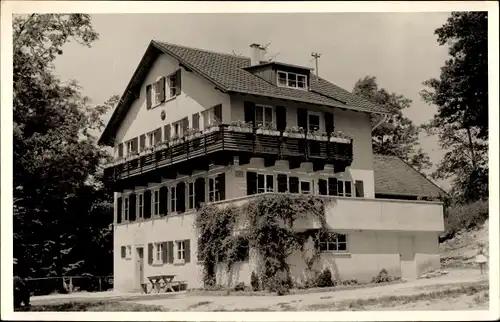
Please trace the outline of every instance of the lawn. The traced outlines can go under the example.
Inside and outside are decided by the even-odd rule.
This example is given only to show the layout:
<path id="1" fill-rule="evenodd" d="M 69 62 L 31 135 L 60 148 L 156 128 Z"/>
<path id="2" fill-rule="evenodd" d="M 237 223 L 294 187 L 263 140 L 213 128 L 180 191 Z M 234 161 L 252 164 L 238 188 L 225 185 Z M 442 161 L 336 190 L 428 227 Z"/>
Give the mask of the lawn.
<path id="1" fill-rule="evenodd" d="M 163 311 L 162 307 L 153 305 L 146 305 L 128 302 L 124 302 L 109 300 L 107 301 L 92 301 L 70 302 L 59 304 L 46 304 L 34 305 L 26 309 L 21 309 L 16 311 L 33 311 L 38 312 L 43 311 L 48 312 L 71 311 L 75 311 L 79 312 L 83 311 L 104 312 L 119 312 L 128 311 L 135 312 L 139 311 L 146 312 Z"/>

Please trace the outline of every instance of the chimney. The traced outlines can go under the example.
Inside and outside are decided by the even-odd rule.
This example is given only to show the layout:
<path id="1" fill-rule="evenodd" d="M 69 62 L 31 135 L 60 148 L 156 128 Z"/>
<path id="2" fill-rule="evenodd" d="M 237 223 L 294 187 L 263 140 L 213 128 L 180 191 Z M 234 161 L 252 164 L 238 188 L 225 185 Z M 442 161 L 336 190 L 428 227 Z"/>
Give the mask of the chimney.
<path id="1" fill-rule="evenodd" d="M 260 45 L 255 43 L 250 45 L 251 50 L 250 54 L 251 62 L 251 66 L 258 65 L 263 61 L 265 60 L 265 49 Z"/>

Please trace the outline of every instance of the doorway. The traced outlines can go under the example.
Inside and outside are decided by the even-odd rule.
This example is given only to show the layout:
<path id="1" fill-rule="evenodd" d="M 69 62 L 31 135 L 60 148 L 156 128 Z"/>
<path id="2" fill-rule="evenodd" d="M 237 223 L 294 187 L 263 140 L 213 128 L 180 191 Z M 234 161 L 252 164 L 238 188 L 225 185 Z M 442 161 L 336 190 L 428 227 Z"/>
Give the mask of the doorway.
<path id="1" fill-rule="evenodd" d="M 401 270 L 401 278 L 404 280 L 413 280 L 417 278 L 414 247 L 414 241 L 412 236 L 399 236 L 399 250 Z"/>
<path id="2" fill-rule="evenodd" d="M 136 274 L 136 288 L 140 289 L 141 288 L 141 284 L 144 283 L 144 249 L 141 245 L 141 247 L 136 247 L 137 256 L 136 257 L 136 270 L 135 268 Z"/>

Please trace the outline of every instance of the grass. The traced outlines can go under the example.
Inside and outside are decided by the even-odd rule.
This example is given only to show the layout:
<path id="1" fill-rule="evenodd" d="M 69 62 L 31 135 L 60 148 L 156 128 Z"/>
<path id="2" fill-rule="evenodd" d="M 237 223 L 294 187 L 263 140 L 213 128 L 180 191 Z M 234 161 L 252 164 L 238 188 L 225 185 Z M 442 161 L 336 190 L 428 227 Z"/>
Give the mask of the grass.
<path id="1" fill-rule="evenodd" d="M 146 312 L 163 311 L 162 307 L 153 305 L 146 305 L 127 302 L 107 301 L 88 301 L 84 302 L 71 302 L 59 304 L 34 305 L 26 309 L 21 309 L 17 311 L 31 311 L 38 312 L 43 311 L 47 312 L 70 311 L 89 311 L 110 312 L 125 311 L 129 312 L 146 311 Z"/>
<path id="2" fill-rule="evenodd" d="M 207 305 L 213 303 L 210 301 L 201 301 L 197 303 L 189 306 L 187 310 L 192 309 L 202 306 Z"/>

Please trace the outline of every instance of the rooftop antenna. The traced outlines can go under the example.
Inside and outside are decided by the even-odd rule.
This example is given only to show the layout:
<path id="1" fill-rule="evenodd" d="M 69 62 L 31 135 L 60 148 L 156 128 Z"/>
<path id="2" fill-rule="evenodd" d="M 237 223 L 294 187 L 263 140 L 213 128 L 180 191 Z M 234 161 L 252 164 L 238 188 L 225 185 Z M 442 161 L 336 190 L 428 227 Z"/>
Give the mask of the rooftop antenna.
<path id="1" fill-rule="evenodd" d="M 237 54 L 233 49 L 232 52 L 235 56 L 237 56 L 241 57 L 242 55 L 242 53 Z"/>
<path id="2" fill-rule="evenodd" d="M 280 53 L 278 53 L 274 55 L 268 59 L 268 62 L 272 62 Z"/>
<path id="3" fill-rule="evenodd" d="M 316 69 L 316 76 L 319 81 L 319 75 L 318 64 L 318 60 L 321 56 L 321 54 L 314 52 L 312 52 L 311 55 L 315 61 Z"/>

